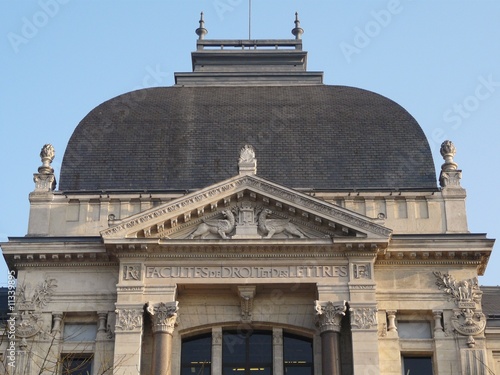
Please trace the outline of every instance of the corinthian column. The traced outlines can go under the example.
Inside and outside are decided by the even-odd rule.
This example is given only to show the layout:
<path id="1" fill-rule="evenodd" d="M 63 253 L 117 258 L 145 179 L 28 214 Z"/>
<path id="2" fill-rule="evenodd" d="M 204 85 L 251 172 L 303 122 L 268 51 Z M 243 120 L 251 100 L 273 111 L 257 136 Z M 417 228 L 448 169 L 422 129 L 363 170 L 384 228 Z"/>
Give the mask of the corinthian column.
<path id="1" fill-rule="evenodd" d="M 178 301 L 163 303 L 152 304 L 154 303 L 148 303 L 147 311 L 152 315 L 153 347 L 152 375 L 171 375 L 171 370 L 172 336 L 176 323 L 178 307 Z"/>
<path id="2" fill-rule="evenodd" d="M 319 327 L 322 345 L 322 375 L 341 375 L 340 350 L 339 342 L 340 337 L 341 323 L 342 318 L 345 314 L 346 310 L 346 301 L 334 302 L 327 302 L 315 301 L 315 308 L 317 316 L 317 323 Z"/>

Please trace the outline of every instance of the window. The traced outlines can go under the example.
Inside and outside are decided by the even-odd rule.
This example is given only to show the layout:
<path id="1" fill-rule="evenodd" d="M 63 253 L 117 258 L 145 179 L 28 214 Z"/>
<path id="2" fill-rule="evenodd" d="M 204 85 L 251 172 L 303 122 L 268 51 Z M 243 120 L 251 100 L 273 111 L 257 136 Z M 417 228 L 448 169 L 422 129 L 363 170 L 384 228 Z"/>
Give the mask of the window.
<path id="1" fill-rule="evenodd" d="M 273 375 L 274 364 L 279 368 L 283 366 L 284 375 L 313 375 L 313 339 L 289 333 L 283 331 L 283 358 L 278 362 L 274 363 L 275 359 L 273 355 L 274 346 L 273 341 L 273 331 L 255 330 L 243 331 L 228 330 L 222 332 L 222 354 L 219 350 L 215 351 L 216 357 L 212 360 L 222 366 L 222 375 Z M 212 357 L 212 334 L 209 333 L 183 339 L 181 351 L 181 375 L 211 375 Z"/>
<path id="2" fill-rule="evenodd" d="M 228 331 L 223 333 L 223 375 L 272 375 L 273 362 L 272 341 L 272 333 L 267 331 L 260 331 L 238 332 Z"/>
<path id="3" fill-rule="evenodd" d="M 92 375 L 92 356 L 86 356 L 69 354 L 65 354 L 62 358 L 62 375 Z"/>
<path id="4" fill-rule="evenodd" d="M 403 375 L 433 375 L 432 363 L 432 359 L 433 358 L 429 357 L 404 356 L 403 356 L 402 360 L 403 364 Z"/>
<path id="5" fill-rule="evenodd" d="M 182 344 L 181 361 L 181 375 L 211 375 L 211 355 L 212 337 L 210 333 L 205 335 L 197 336 L 194 338 L 190 338 L 183 340 Z"/>
<path id="6" fill-rule="evenodd" d="M 283 343 L 284 365 L 284 375 L 313 375 L 313 348 L 312 339 L 302 337 L 286 333 L 284 333 Z"/>

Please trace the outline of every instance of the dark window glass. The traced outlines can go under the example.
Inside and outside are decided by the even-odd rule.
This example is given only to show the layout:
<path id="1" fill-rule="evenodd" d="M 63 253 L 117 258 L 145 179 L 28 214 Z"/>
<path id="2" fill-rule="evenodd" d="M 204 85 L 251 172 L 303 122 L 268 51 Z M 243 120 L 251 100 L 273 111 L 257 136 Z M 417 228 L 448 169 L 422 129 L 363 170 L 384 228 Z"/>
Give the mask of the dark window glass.
<path id="1" fill-rule="evenodd" d="M 207 334 L 183 340 L 181 354 L 181 375 L 211 375 L 211 354 L 212 338 L 211 334 Z"/>
<path id="2" fill-rule="evenodd" d="M 285 375 L 313 375 L 313 348 L 312 339 L 285 333 L 283 338 L 284 366 L 284 371 Z"/>
<path id="3" fill-rule="evenodd" d="M 273 360 L 272 345 L 272 333 L 265 331 L 256 331 L 240 332 L 228 331 L 223 333 L 223 375 L 272 375 Z"/>
<path id="4" fill-rule="evenodd" d="M 409 357 L 405 356 L 403 359 L 403 365 L 404 369 L 403 374 L 406 375 L 432 375 L 433 373 L 432 365 L 432 361 L 431 357 Z"/>
<path id="5" fill-rule="evenodd" d="M 64 355 L 62 359 L 62 375 L 92 375 L 92 358 L 89 356 L 82 356 Z"/>

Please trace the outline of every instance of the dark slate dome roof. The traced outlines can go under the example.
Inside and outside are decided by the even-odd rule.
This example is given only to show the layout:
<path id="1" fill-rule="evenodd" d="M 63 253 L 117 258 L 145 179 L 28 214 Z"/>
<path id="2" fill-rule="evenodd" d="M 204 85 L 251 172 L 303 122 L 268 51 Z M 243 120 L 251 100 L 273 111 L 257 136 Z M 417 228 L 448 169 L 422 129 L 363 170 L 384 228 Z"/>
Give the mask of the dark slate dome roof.
<path id="1" fill-rule="evenodd" d="M 67 147 L 61 169 L 60 190 L 176 190 L 199 189 L 238 174 L 237 165 L 241 146 L 251 144 L 255 149 L 257 160 L 257 175 L 292 188 L 337 189 L 375 189 L 436 188 L 436 176 L 432 157 L 426 137 L 415 119 L 398 104 L 382 96 L 366 90 L 343 86 L 311 85 L 307 86 L 174 87 L 151 88 L 127 93 L 105 102 L 94 109 L 82 120 L 74 132 Z"/>

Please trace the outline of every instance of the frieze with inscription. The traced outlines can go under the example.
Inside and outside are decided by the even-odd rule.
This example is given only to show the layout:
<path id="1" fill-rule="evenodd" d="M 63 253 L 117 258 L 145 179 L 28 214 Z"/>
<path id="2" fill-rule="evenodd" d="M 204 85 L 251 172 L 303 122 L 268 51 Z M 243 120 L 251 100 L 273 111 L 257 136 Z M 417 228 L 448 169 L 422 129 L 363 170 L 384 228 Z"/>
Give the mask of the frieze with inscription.
<path id="1" fill-rule="evenodd" d="M 148 278 L 345 278 L 349 275 L 347 266 L 287 266 L 265 267 L 261 266 L 247 267 L 216 266 L 218 267 L 207 266 L 193 267 L 175 266 L 155 267 L 151 266 L 146 268 L 145 277 Z"/>

